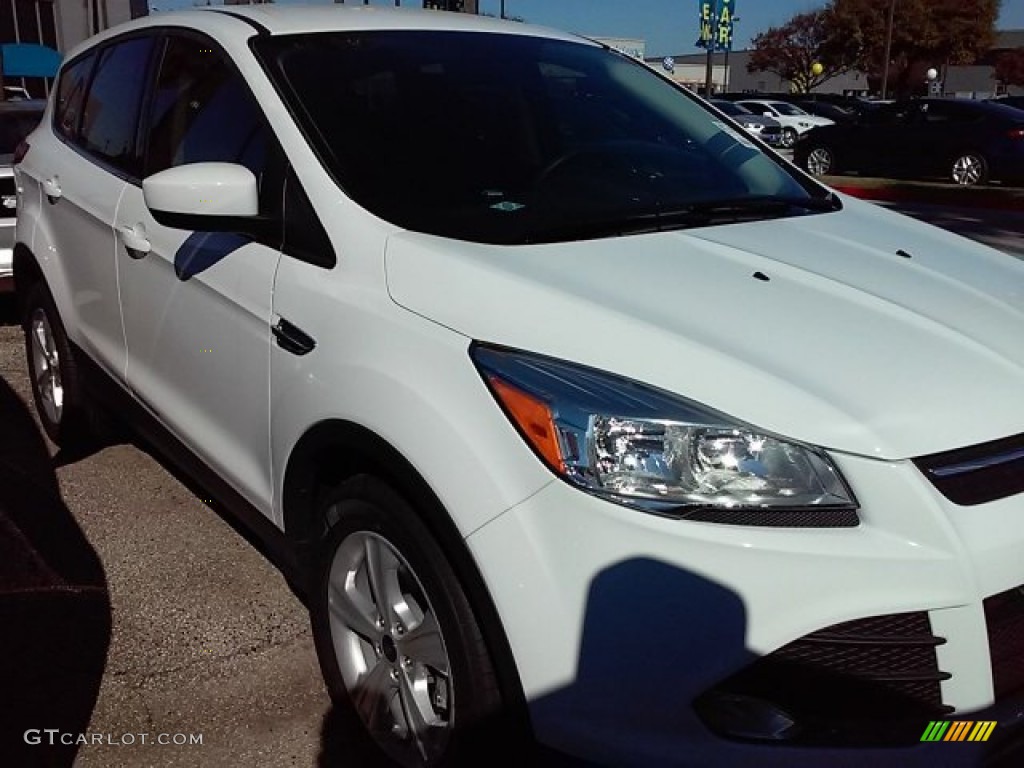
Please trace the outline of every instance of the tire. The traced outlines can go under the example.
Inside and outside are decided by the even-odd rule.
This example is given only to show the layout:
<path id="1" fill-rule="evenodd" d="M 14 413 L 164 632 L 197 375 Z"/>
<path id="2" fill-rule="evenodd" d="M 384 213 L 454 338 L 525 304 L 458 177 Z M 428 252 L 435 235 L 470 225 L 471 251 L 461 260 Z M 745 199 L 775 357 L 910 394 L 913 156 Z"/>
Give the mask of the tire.
<path id="1" fill-rule="evenodd" d="M 70 347 L 66 333 L 49 290 L 41 280 L 28 289 L 23 306 L 22 326 L 25 335 L 26 353 L 32 393 L 39 419 L 48 437 L 63 450 L 79 450 L 97 443 L 97 430 L 103 420 L 83 389 L 80 372 Z"/>
<path id="2" fill-rule="evenodd" d="M 783 148 L 791 148 L 796 144 L 797 138 L 797 134 L 796 130 L 790 127 L 785 127 L 782 131 L 782 139 L 781 143 Z"/>
<path id="3" fill-rule="evenodd" d="M 494 737 L 506 729 L 495 669 L 468 598 L 441 549 L 409 503 L 386 484 L 373 476 L 361 475 L 345 482 L 326 496 L 320 508 L 330 528 L 322 544 L 310 606 L 315 646 L 323 675 L 336 708 L 337 720 L 366 764 L 408 767 L 486 765 L 494 755 Z M 508 739 L 501 739 L 504 754 Z"/>
<path id="4" fill-rule="evenodd" d="M 814 146 L 807 153 L 805 164 L 807 171 L 816 177 L 826 175 L 837 173 L 837 168 L 834 151 L 830 147 L 824 146 Z"/>
<path id="5" fill-rule="evenodd" d="M 950 177 L 955 184 L 962 186 L 972 186 L 987 183 L 989 171 L 987 162 L 982 154 L 972 151 L 966 151 L 958 154 L 950 165 Z"/>

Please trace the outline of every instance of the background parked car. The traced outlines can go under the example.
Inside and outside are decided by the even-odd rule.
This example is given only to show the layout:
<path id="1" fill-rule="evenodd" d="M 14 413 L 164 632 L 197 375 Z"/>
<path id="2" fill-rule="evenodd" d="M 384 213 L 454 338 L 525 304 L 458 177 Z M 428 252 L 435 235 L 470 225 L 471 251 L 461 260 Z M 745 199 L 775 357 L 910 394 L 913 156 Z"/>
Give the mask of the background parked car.
<path id="1" fill-rule="evenodd" d="M 814 175 L 848 172 L 919 177 L 943 176 L 960 185 L 975 185 L 996 178 L 1007 181 L 1024 179 L 1024 113 L 1011 107 L 989 102 L 949 99 L 923 99 L 884 105 L 860 117 L 855 123 L 817 128 L 803 136 L 795 149 L 794 161 Z"/>
<path id="2" fill-rule="evenodd" d="M 798 136 L 817 126 L 830 125 L 834 122 L 828 118 L 809 114 L 801 108 L 787 102 L 768 100 L 743 100 L 736 103 L 754 113 L 770 117 L 778 121 L 782 127 L 782 146 L 791 147 L 795 144 Z"/>
<path id="3" fill-rule="evenodd" d="M 45 107 L 45 101 L 26 100 L 14 101 L 0 101 L 0 292 L 6 292 L 12 288 L 12 250 L 14 239 L 14 229 L 16 218 L 16 197 L 12 166 L 12 161 L 15 150 L 24 137 L 28 135 L 38 123 Z"/>
<path id="4" fill-rule="evenodd" d="M 711 103 L 723 112 L 731 117 L 748 132 L 764 141 L 771 146 L 780 146 L 782 142 L 782 126 L 777 120 L 760 114 L 756 114 L 738 104 L 725 100 L 712 100 Z"/>
<path id="5" fill-rule="evenodd" d="M 828 118 L 836 123 L 853 122 L 860 114 L 860 110 L 852 106 L 837 104 L 825 101 L 800 99 L 790 102 L 812 115 Z"/>
<path id="6" fill-rule="evenodd" d="M 1019 109 L 1024 109 L 1024 96 L 1006 96 L 990 100 L 995 103 Z"/>

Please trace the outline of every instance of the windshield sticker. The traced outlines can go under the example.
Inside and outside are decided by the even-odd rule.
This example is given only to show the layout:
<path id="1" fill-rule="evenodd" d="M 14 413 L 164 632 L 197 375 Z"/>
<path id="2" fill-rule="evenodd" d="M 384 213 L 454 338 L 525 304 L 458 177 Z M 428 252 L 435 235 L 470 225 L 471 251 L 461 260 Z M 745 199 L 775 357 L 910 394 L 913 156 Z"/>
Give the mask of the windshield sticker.
<path id="1" fill-rule="evenodd" d="M 511 201 L 501 201 L 490 206 L 491 209 L 498 210 L 504 212 L 512 212 L 517 211 L 525 207 L 525 205 Z"/>

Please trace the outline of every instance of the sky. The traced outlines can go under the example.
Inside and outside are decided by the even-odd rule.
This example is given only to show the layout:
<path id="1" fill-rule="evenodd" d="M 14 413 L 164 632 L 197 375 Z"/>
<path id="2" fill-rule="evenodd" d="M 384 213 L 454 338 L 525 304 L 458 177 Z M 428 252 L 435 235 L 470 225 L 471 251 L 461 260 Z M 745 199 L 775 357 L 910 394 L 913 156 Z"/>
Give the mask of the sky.
<path id="1" fill-rule="evenodd" d="M 638 38 L 646 42 L 646 56 L 676 55 L 697 52 L 693 44 L 698 37 L 697 22 L 698 0 L 505 0 L 505 14 L 519 16 L 531 23 L 554 27 L 589 36 Z M 745 48 L 754 34 L 784 23 L 795 14 L 822 7 L 826 0 L 735 0 L 735 48 Z M 1002 0 L 1002 9 L 998 26 L 1002 29 L 1024 29 L 1024 0 Z M 150 6 L 160 10 L 193 6 L 193 0 L 150 0 Z M 480 10 L 498 15 L 500 0 L 479 0 Z M 275 0 L 280 4 L 310 2 L 310 0 Z M 373 0 L 372 4 L 393 5 L 393 0 Z M 407 5 L 416 5 L 415 0 L 406 0 Z"/>

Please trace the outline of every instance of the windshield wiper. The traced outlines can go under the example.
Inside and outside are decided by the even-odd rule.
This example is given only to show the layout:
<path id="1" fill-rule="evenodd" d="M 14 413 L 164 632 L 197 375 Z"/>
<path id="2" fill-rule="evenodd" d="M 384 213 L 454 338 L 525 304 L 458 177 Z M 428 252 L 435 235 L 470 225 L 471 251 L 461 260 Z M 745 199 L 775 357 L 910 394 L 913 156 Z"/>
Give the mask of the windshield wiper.
<path id="1" fill-rule="evenodd" d="M 793 208 L 818 212 L 837 211 L 843 207 L 837 195 L 830 193 L 825 197 L 805 197 L 762 195 L 693 202 L 687 205 L 688 209 L 694 212 L 718 215 L 734 213 L 738 214 L 759 213 L 786 213 Z"/>
<path id="2" fill-rule="evenodd" d="M 793 209 L 816 212 L 840 211 L 842 205 L 838 197 L 830 193 L 827 197 L 753 196 L 699 201 L 667 209 L 657 209 L 628 215 L 558 224 L 529 234 L 523 241 L 530 243 L 538 243 L 588 239 L 679 230 L 721 223 L 760 220 L 789 214 Z"/>

